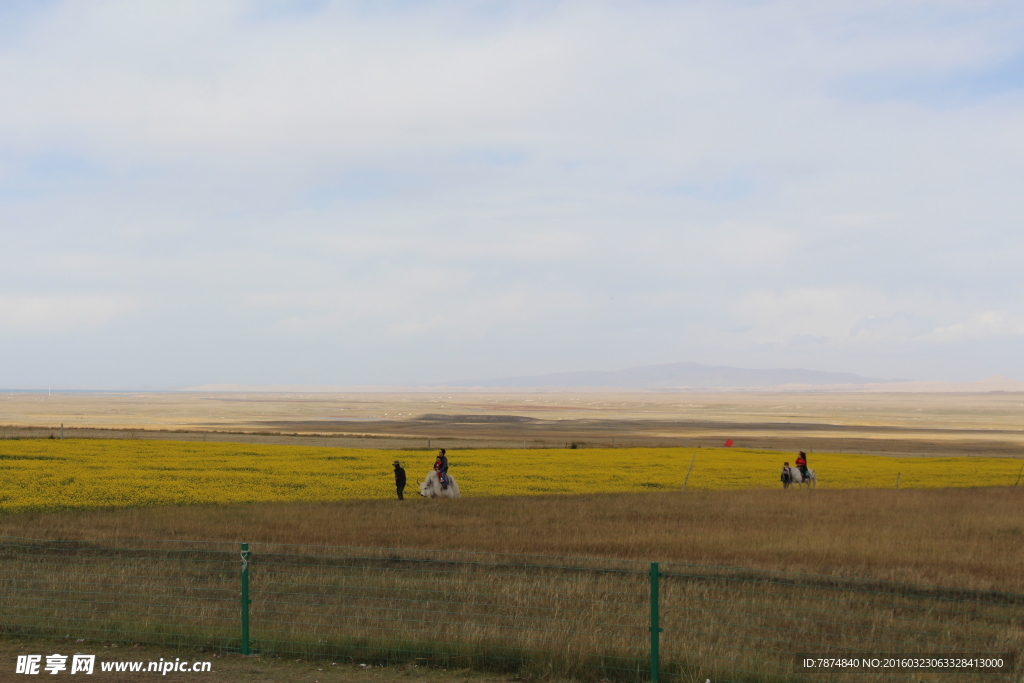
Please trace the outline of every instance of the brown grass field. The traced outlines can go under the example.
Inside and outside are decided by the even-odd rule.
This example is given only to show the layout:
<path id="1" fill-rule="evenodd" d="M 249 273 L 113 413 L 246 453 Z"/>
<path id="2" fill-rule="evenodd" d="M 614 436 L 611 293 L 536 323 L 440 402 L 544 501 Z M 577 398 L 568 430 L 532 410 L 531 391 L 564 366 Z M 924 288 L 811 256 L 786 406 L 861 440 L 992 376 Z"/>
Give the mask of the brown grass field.
<path id="1" fill-rule="evenodd" d="M 0 516 L 0 535 L 45 539 L 157 539 L 294 543 L 317 545 L 476 551 L 680 562 L 803 572 L 1024 593 L 1024 486 L 1018 487 L 917 490 L 711 491 L 477 498 L 448 501 L 348 501 L 313 504 L 267 504 L 11 514 Z"/>
<path id="2" fill-rule="evenodd" d="M 96 637 L 109 632 L 114 640 L 219 649 L 237 647 L 238 541 L 250 542 L 255 552 L 257 649 L 294 657 L 399 664 L 422 660 L 432 666 L 481 668 L 536 678 L 643 681 L 648 560 L 658 559 L 663 570 L 663 661 L 666 682 L 791 680 L 793 652 L 884 651 L 896 641 L 900 652 L 1019 652 L 1024 645 L 1021 628 L 1022 490 L 1009 487 L 967 489 L 693 492 L 291 504 L 211 506 L 4 515 L 0 535 L 72 540 L 65 548 L 8 539 L 0 579 L 4 616 L 18 624 L 18 636 Z M 892 672 L 876 680 L 974 681 L 973 672 L 907 677 Z M 862 674 L 835 672 L 828 680 L 858 682 Z M 216 547 L 190 543 L 195 539 L 223 541 Z M 480 550 L 482 555 L 460 556 L 457 550 Z M 773 576 L 758 569 L 800 573 Z M 416 615 L 448 615 L 420 622 Z M 129 539 L 179 539 L 176 543 Z"/>

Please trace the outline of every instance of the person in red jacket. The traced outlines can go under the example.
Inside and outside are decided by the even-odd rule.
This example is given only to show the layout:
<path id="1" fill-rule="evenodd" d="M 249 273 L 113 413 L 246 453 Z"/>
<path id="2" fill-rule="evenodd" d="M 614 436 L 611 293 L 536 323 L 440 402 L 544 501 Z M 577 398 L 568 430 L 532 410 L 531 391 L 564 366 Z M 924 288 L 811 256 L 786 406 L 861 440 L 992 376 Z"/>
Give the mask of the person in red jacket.
<path id="1" fill-rule="evenodd" d="M 803 479 L 806 480 L 808 476 L 806 454 L 801 451 L 795 461 L 795 465 L 800 469 Z"/>

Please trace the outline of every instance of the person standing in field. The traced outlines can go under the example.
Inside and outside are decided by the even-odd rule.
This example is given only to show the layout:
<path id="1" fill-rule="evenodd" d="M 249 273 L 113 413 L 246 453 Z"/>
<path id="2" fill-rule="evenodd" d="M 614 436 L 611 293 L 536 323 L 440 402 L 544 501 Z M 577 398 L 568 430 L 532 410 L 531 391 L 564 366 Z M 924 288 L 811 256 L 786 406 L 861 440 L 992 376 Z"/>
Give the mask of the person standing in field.
<path id="1" fill-rule="evenodd" d="M 447 475 L 449 464 L 446 455 L 446 449 L 440 449 L 433 469 L 437 471 L 443 489 L 448 489 L 448 479 Z"/>
<path id="2" fill-rule="evenodd" d="M 393 463 L 398 500 L 405 500 L 403 495 L 406 484 L 406 471 L 401 467 L 400 462 L 397 460 Z"/>

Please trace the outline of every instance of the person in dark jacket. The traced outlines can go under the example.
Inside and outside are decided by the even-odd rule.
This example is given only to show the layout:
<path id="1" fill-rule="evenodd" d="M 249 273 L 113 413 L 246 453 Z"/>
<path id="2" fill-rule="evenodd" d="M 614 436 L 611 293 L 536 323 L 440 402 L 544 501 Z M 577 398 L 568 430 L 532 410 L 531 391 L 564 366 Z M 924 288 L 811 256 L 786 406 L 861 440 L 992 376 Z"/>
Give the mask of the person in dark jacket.
<path id="1" fill-rule="evenodd" d="M 440 449 L 433 468 L 438 472 L 439 477 L 443 489 L 447 489 L 448 485 L 448 479 L 447 474 L 449 465 L 445 449 Z"/>
<path id="2" fill-rule="evenodd" d="M 400 462 L 397 460 L 393 463 L 398 500 L 404 500 L 403 492 L 406 485 L 406 471 L 401 467 Z"/>

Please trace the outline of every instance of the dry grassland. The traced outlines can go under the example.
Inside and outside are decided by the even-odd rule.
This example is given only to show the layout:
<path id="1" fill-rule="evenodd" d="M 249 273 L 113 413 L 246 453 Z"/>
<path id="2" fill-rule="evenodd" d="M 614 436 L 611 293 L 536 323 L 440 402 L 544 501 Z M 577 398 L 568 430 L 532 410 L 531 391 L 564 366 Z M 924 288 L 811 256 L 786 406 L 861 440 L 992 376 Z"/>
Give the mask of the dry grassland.
<path id="1" fill-rule="evenodd" d="M 62 423 L 68 437 L 101 438 L 158 438 L 407 449 L 437 447 L 440 439 L 449 447 L 555 447 L 575 442 L 598 446 L 716 446 L 731 437 L 741 447 L 879 454 L 1024 456 L 1024 395 L 1014 393 L 948 394 L 639 392 L 635 393 L 519 393 L 434 391 L 414 393 L 190 393 L 0 394 L 0 437 L 34 437 L 59 435 Z"/>
<path id="2" fill-rule="evenodd" d="M 50 539 L 170 539 L 445 550 L 460 550 L 664 561 L 791 571 L 1024 593 L 1024 487 L 963 489 L 768 491 L 706 491 L 462 499 L 451 501 L 346 501 L 331 503 L 232 505 L 12 514 L 0 516 L 0 535 Z"/>
<path id="3" fill-rule="evenodd" d="M 332 505 L 276 505 L 137 510 L 130 521 L 122 513 L 20 516 L 22 533 L 74 536 L 73 521 L 86 538 L 223 534 L 223 543 L 136 541 L 36 542 L 5 538 L 0 587 L 5 623 L 22 635 L 112 639 L 225 649 L 238 647 L 238 538 L 251 541 L 252 635 L 256 651 L 385 663 L 411 662 L 512 672 L 532 678 L 643 681 L 647 662 L 648 558 L 661 560 L 662 668 L 665 683 L 699 683 L 707 679 L 765 683 L 792 679 L 794 653 L 1004 653 L 1021 651 L 1020 545 L 999 542 L 1020 537 L 1020 523 L 991 527 L 998 518 L 1021 511 L 1006 489 L 956 491 L 820 491 L 812 493 L 717 492 L 391 502 Z M 717 564 L 796 570 L 789 574 L 728 569 Z M 863 673 L 829 672 L 828 681 L 856 683 Z M 976 681 L 976 672 L 942 673 L 941 681 Z M 468 555 L 439 549 L 471 547 L 492 551 Z M 904 681 L 903 672 L 890 672 L 871 680 Z M 957 503 L 972 514 L 942 515 Z M 391 543 L 435 550 L 387 550 Z M 876 580 L 940 583 L 943 588 Z M 849 497 L 853 494 L 888 493 L 888 497 Z M 905 523 L 932 515 L 932 523 Z M 502 553 L 544 552 L 547 557 Z"/>
<path id="4" fill-rule="evenodd" d="M 649 580 L 647 563 L 432 552 L 421 553 L 260 544 L 250 561 L 251 634 L 254 651 L 375 663 L 411 663 L 511 672 L 535 678 L 564 677 L 580 680 L 645 681 L 647 665 Z M 1024 645 L 1019 623 L 1022 596 L 1003 593 L 967 594 L 963 591 L 661 563 L 662 671 L 666 682 L 697 683 L 704 680 L 758 682 L 790 680 L 795 651 L 844 654 L 896 650 L 907 653 L 967 652 L 1010 653 Z M 69 639 L 100 638 L 232 650 L 239 644 L 237 546 L 156 542 L 32 543 L 4 539 L 0 593 L 5 621 L 24 633 Z M 828 681 L 856 683 L 862 673 L 829 672 Z M 949 682 L 977 680 L 974 670 L 942 677 Z M 904 681 L 903 671 L 872 680 Z"/>

